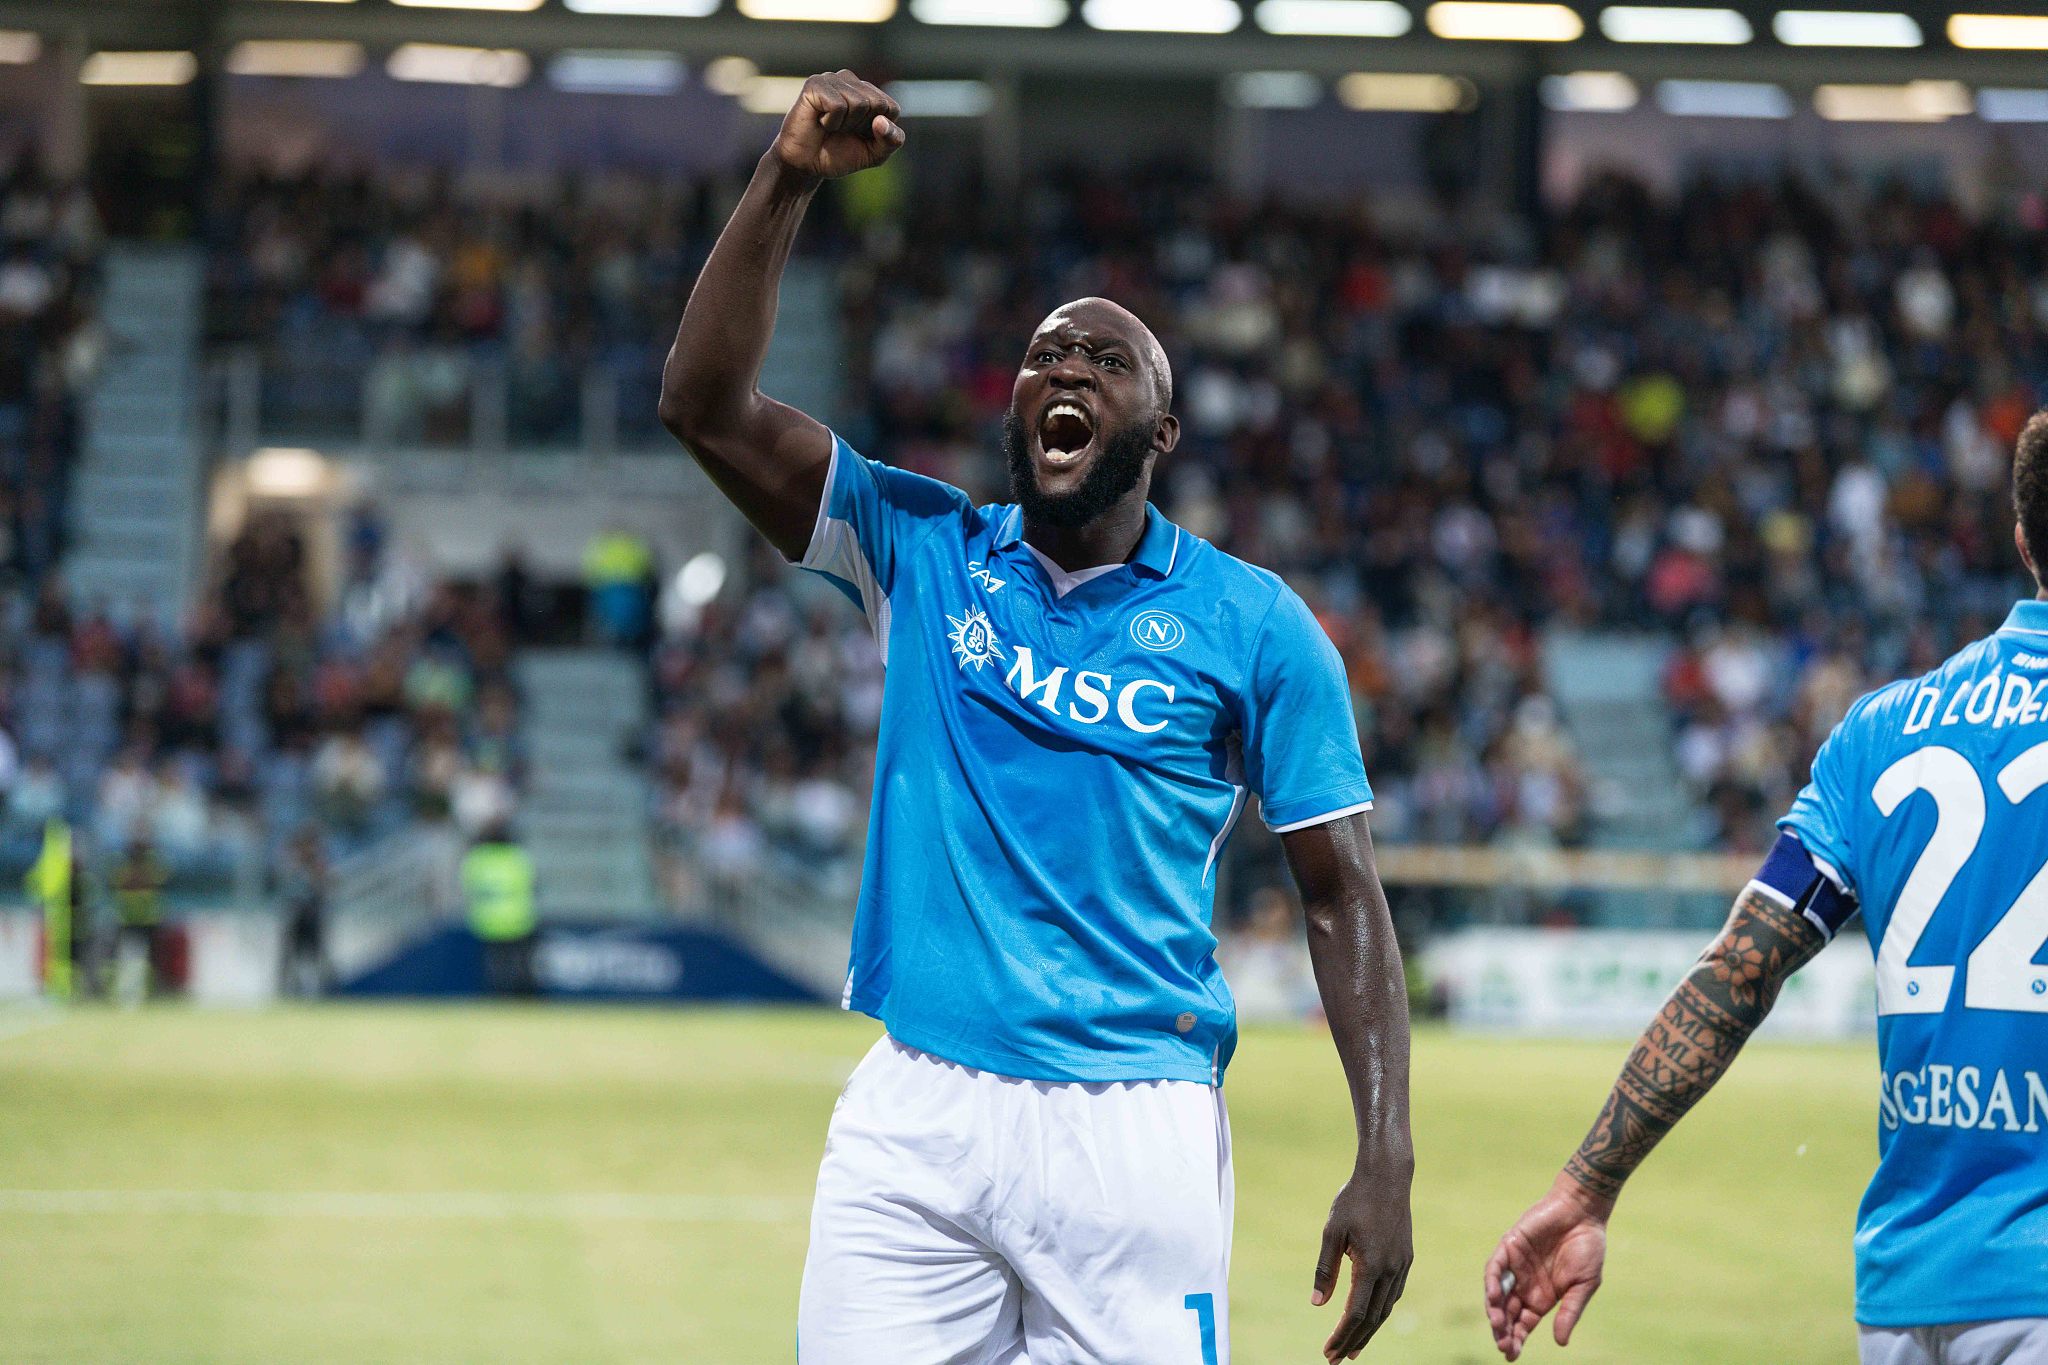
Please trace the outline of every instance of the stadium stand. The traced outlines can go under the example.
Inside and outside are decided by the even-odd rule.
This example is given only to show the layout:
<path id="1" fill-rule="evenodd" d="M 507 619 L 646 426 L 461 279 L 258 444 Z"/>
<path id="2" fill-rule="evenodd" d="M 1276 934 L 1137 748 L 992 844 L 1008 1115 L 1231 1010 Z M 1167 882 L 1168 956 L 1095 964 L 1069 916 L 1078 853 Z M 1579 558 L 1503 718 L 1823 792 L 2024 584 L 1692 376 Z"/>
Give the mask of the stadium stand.
<path id="1" fill-rule="evenodd" d="M 999 433 L 1016 343 L 1049 298 L 1110 292 L 1155 321 L 1176 358 L 1187 437 L 1158 494 L 1176 520 L 1294 580 L 1346 655 L 1388 842 L 1741 848 L 1758 846 L 1829 725 L 1864 686 L 1930 661 L 2013 593 L 2007 551 L 1990 541 L 2012 429 L 2038 398 L 2048 289 L 2023 198 L 1970 214 L 1947 196 L 1898 184 L 1696 181 L 1668 201 L 1621 177 L 1599 178 L 1551 221 L 1448 219 L 1394 226 L 1352 204 L 1235 203 L 1200 176 L 1156 168 L 1114 180 L 1073 173 L 1047 181 L 1015 222 L 937 192 L 909 201 L 922 249 L 909 254 L 898 222 L 830 219 L 806 242 L 838 279 L 846 375 L 841 424 L 855 443 L 989 497 L 1002 496 Z M 649 442 L 656 365 L 706 237 L 714 184 L 648 179 L 487 193 L 440 176 L 240 176 L 222 199 L 208 266 L 209 337 L 264 354 L 263 431 L 473 445 L 477 375 L 498 375 L 509 447 L 575 444 L 594 371 L 614 386 L 619 440 Z M 61 778 L 73 806 L 99 791 L 103 832 L 127 828 L 145 782 L 213 812 L 184 862 L 207 866 L 245 795 L 262 791 L 267 850 L 300 818 L 319 817 L 344 851 L 407 820 L 501 806 L 518 776 L 506 625 L 481 588 L 394 587 L 372 530 L 351 547 L 347 587 L 328 621 L 297 599 L 288 533 L 256 523 L 225 554 L 216 611 L 179 642 L 137 635 L 94 655 L 109 626 L 86 609 L 63 632 L 33 631 L 14 711 L 28 762 L 52 757 L 50 694 L 107 695 Z M 719 906 L 776 869 L 821 896 L 845 889 L 857 864 L 880 678 L 858 621 L 757 555 L 718 601 L 663 633 L 648 653 L 655 718 L 644 743 L 663 884 L 672 903 Z M 204 710 L 212 748 L 137 706 L 137 693 Z M 1273 881 L 1273 849 L 1246 837 L 1234 907 Z M 79 227 L 9 261 L 73 260 Z M 17 504 L 16 556 L 46 557 Z"/>

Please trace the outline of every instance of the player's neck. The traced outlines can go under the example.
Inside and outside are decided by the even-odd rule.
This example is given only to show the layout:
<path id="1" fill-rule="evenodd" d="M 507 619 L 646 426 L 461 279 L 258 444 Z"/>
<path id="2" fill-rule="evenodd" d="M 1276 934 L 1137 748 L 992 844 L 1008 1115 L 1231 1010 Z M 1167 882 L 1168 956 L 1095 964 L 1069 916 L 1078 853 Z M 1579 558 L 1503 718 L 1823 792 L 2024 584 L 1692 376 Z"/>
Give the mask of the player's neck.
<path id="1" fill-rule="evenodd" d="M 1147 489 L 1142 482 L 1119 502 L 1088 523 L 1078 526 L 1053 526 L 1026 516 L 1023 529 L 1025 541 L 1068 573 L 1130 560 L 1146 530 Z"/>

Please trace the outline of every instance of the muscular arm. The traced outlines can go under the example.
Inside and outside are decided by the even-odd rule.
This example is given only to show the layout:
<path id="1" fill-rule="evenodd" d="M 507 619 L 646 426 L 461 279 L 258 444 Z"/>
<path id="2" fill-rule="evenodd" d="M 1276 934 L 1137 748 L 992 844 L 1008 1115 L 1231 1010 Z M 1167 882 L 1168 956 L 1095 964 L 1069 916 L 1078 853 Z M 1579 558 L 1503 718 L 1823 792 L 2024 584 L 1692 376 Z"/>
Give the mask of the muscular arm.
<path id="1" fill-rule="evenodd" d="M 1286 857 L 1303 897 L 1311 959 L 1331 1031 L 1350 1089 L 1358 1142 L 1354 1171 L 1332 1206 L 1315 1275 L 1313 1303 L 1325 1303 L 1334 1289 L 1339 1261 L 1348 1253 L 1353 1263 L 1353 1282 L 1346 1312 L 1324 1348 L 1327 1359 L 1353 1356 L 1369 1342 L 1402 1294 L 1412 1255 L 1409 1191 L 1414 1166 L 1408 1103 L 1409 1033 L 1405 982 L 1385 895 L 1376 872 L 1367 817 L 1357 814 L 1282 835 Z"/>
<path id="2" fill-rule="evenodd" d="M 1485 1269 L 1486 1310 L 1498 1349 L 1513 1362 L 1544 1315 L 1555 1309 L 1554 1337 L 1563 1346 L 1602 1280 L 1607 1222 L 1623 1185 L 1661 1139 L 1718 1081 L 1772 1007 L 1786 980 L 1825 945 L 1825 934 L 1801 912 L 1753 881 L 1735 903 L 1727 923 L 1637 1042 L 1593 1126 L 1545 1195 L 1502 1237 Z M 1811 893 L 1826 894 L 1816 880 Z"/>
<path id="3" fill-rule="evenodd" d="M 810 417 L 759 392 L 758 381 L 773 331 L 780 282 L 803 215 L 821 181 L 879 164 L 903 144 L 896 103 L 878 89 L 844 71 L 810 78 L 699 275 L 665 364 L 659 412 L 664 425 L 686 446 L 722 492 L 788 559 L 802 556 L 818 511 L 832 447 L 826 428 Z"/>

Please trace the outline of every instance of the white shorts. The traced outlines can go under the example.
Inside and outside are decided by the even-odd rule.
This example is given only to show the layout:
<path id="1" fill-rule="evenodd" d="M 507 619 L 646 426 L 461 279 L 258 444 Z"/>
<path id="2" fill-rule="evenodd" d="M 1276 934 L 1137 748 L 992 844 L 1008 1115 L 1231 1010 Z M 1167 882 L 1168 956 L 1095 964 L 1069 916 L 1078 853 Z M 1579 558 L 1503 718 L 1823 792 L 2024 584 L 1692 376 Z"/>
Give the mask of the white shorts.
<path id="1" fill-rule="evenodd" d="M 1220 1088 L 1184 1081 L 1066 1084 L 1019 1080 L 956 1065 L 884 1037 L 856 1069 L 835 1107 L 818 1182 L 798 1315 L 798 1357 L 806 1365 L 1225 1365 L 1233 1186 L 1227 1118 Z"/>
<path id="2" fill-rule="evenodd" d="M 2019 1318 L 1912 1328 L 1883 1328 L 1860 1326 L 1860 1365 L 2048 1365 L 2048 1318 Z"/>

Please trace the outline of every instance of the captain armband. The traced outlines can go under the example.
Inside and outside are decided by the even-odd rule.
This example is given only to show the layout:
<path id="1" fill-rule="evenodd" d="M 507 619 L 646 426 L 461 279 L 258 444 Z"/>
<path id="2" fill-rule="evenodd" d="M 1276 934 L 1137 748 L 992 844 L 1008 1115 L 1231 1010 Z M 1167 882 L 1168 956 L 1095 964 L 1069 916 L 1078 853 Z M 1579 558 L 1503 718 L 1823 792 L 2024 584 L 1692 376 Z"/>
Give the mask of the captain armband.
<path id="1" fill-rule="evenodd" d="M 1798 911 L 1830 940 L 1858 909 L 1855 894 L 1843 885 L 1839 873 L 1811 855 L 1800 840 L 1790 832 L 1782 832 L 1749 886 L 1788 908 Z"/>

